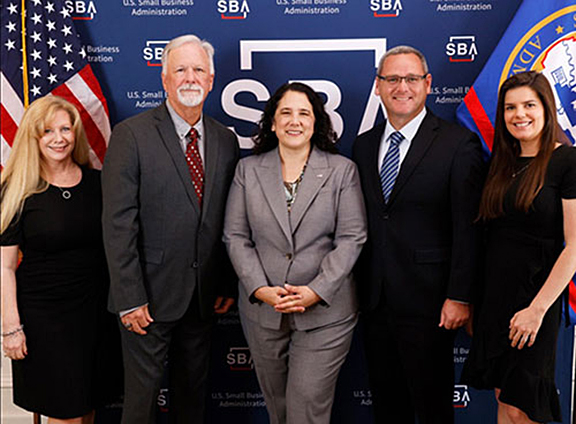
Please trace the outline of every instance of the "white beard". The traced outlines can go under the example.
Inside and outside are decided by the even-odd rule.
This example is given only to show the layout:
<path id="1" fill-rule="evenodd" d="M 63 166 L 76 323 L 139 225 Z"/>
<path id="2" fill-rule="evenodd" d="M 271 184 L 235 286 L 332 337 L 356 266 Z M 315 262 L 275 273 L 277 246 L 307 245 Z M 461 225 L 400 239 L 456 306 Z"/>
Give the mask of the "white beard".
<path id="1" fill-rule="evenodd" d="M 203 102 L 204 96 L 204 90 L 200 85 L 196 84 L 184 84 L 177 89 L 177 96 L 180 103 L 187 107 L 194 107 L 199 106 Z M 183 94 L 183 90 L 197 90 L 197 93 L 189 93 Z"/>

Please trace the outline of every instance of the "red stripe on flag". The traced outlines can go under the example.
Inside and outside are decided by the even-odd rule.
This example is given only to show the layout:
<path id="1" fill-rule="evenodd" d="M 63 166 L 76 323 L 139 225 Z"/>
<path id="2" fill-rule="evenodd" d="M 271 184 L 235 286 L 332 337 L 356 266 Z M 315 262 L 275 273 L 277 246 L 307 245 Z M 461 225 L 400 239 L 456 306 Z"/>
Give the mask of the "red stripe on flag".
<path id="1" fill-rule="evenodd" d="M 576 278 L 570 282 L 569 285 L 569 304 L 574 313 L 576 313 Z"/>
<path id="2" fill-rule="evenodd" d="M 102 134 L 90 115 L 83 106 L 65 84 L 62 84 L 50 92 L 53 94 L 64 98 L 76 106 L 80 113 L 86 134 L 90 145 L 101 162 L 103 162 L 106 149 L 106 144 Z"/>
<path id="3" fill-rule="evenodd" d="M 480 132 L 483 139 L 491 152 L 492 149 L 494 133 L 494 129 L 475 91 L 474 87 L 472 87 L 465 97 L 464 101 L 471 116 Z"/>
<path id="4" fill-rule="evenodd" d="M 77 73 L 86 83 L 97 98 L 99 99 L 103 106 L 107 115 L 109 116 L 109 112 L 106 100 L 102 92 L 99 84 L 90 66 L 91 65 L 86 65 Z"/>
<path id="5" fill-rule="evenodd" d="M 1 127 L 1 133 L 11 148 L 15 137 L 18 127 L 16 123 L 12 118 L 3 105 L 0 105 L 0 119 L 2 124 Z"/>

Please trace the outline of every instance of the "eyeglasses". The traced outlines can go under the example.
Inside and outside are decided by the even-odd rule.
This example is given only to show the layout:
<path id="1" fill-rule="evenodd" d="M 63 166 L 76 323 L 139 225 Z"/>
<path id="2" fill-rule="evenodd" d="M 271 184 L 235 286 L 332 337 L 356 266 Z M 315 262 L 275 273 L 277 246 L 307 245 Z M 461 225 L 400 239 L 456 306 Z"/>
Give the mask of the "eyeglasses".
<path id="1" fill-rule="evenodd" d="M 420 75 L 408 74 L 410 75 L 405 76 L 391 75 L 387 76 L 377 75 L 378 79 L 392 86 L 398 85 L 403 79 L 408 85 L 414 85 L 421 81 L 421 80 L 425 79 L 428 74 Z"/>

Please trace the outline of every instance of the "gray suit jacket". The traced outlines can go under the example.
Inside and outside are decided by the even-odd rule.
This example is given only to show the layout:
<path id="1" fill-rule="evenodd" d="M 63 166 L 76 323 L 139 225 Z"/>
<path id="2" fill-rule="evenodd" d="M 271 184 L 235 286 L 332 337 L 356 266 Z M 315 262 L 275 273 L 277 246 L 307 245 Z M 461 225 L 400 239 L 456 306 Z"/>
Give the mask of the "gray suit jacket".
<path id="1" fill-rule="evenodd" d="M 239 308 L 249 318 L 268 328 L 280 328 L 281 315 L 270 306 L 255 299 L 252 294 L 261 286 L 281 286 L 286 282 L 295 285 L 307 285 L 321 297 L 322 301 L 301 314 L 295 314 L 296 329 L 306 330 L 326 325 L 349 316 L 357 311 L 356 291 L 351 271 L 366 239 L 366 217 L 357 169 L 354 163 L 345 157 L 314 148 L 311 152 L 306 170 L 290 214 L 288 213 L 283 185 L 280 159 L 278 149 L 256 156 L 251 156 L 240 161 L 230 191 L 225 218 L 224 239 L 232 262 L 240 280 L 239 295 Z"/>
<path id="2" fill-rule="evenodd" d="M 230 130 L 204 114 L 205 140 L 205 184 L 202 211 L 199 206 L 185 159 L 174 126 L 165 104 L 124 121 L 114 128 L 102 171 L 103 193 L 103 226 L 105 246 L 111 278 L 109 307 L 112 312 L 118 312 L 148 303 L 153 318 L 158 321 L 173 321 L 179 319 L 188 308 L 195 288 L 198 292 L 201 314 L 205 319 L 212 314 L 215 295 L 234 295 L 234 290 L 225 284 L 234 284 L 235 278 L 221 239 L 226 198 L 239 155 L 239 149 L 236 137 Z"/>

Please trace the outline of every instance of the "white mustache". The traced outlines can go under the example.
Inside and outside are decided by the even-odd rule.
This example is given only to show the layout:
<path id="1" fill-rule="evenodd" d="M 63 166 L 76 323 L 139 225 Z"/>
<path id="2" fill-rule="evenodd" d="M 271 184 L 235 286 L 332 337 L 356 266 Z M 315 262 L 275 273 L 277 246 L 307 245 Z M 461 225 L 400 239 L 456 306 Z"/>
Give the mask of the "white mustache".
<path id="1" fill-rule="evenodd" d="M 199 92 L 199 94 L 203 96 L 204 92 L 203 88 L 200 85 L 196 84 L 183 84 L 182 86 L 178 87 L 177 91 L 179 92 L 177 93 L 182 93 L 182 91 L 187 90 L 194 90 Z"/>

